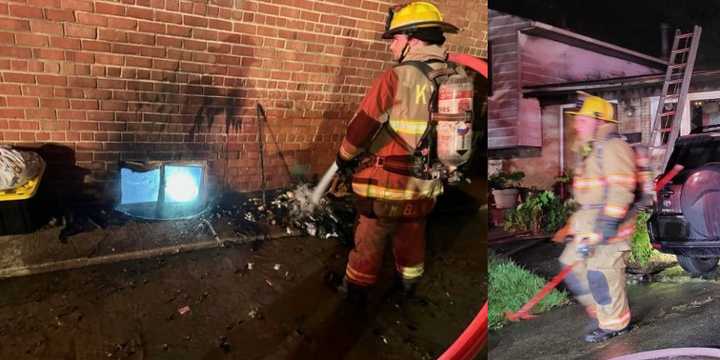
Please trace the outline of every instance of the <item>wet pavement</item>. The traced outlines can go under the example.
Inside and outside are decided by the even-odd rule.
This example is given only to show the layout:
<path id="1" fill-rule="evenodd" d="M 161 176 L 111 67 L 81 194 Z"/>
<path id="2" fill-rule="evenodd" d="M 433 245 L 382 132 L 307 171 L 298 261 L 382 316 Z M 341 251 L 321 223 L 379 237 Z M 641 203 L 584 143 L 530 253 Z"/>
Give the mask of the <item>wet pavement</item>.
<path id="1" fill-rule="evenodd" d="M 588 321 L 583 309 L 576 304 L 542 314 L 537 319 L 512 324 L 496 332 L 490 333 L 490 359 L 609 359 L 613 357 L 637 352 L 676 347 L 716 347 L 720 345 L 717 336 L 717 325 L 720 320 L 720 284 L 704 282 L 690 283 L 662 283 L 646 285 L 634 285 L 629 288 L 629 293 L 634 329 L 629 333 L 600 344 L 587 344 L 581 339 Z"/>
<path id="2" fill-rule="evenodd" d="M 653 282 L 629 281 L 628 293 L 633 319 L 633 330 L 629 333 L 600 344 L 586 344 L 582 339 L 588 325 L 588 320 L 582 307 L 575 303 L 542 314 L 536 319 L 510 324 L 499 330 L 490 333 L 490 359 L 610 359 L 617 356 L 651 350 L 682 347 L 720 347 L 717 325 L 720 321 L 720 282 L 716 276 L 709 279 L 689 278 L 676 266 L 652 278 Z M 529 255 L 519 256 L 518 262 L 547 278 L 555 274 L 559 268 L 556 261 L 562 246 L 546 243 L 527 251 Z"/>
<path id="3" fill-rule="evenodd" d="M 472 214 L 436 216 L 431 220 L 425 279 L 418 289 L 418 299 L 403 303 L 392 288 L 392 263 L 389 255 L 382 273 L 383 280 L 371 294 L 370 306 L 361 315 L 349 308 L 324 284 L 327 271 L 342 271 L 348 249 L 336 239 L 297 237 L 263 241 L 260 246 L 240 245 L 57 272 L 0 280 L 0 359 L 243 359 L 332 358 L 431 359 L 442 353 L 473 318 L 486 298 L 485 238 L 486 211 Z"/>

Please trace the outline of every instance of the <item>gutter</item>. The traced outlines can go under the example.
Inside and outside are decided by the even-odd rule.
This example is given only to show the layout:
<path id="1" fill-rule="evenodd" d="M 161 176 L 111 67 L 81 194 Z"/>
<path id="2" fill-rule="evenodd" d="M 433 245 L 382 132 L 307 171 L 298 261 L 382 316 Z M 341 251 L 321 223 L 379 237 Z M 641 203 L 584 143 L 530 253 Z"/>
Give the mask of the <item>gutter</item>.
<path id="1" fill-rule="evenodd" d="M 643 75 L 631 77 L 605 79 L 601 80 L 574 82 L 561 83 L 542 85 L 530 86 L 522 88 L 522 95 L 525 97 L 540 97 L 552 95 L 560 95 L 573 94 L 579 91 L 608 91 L 638 87 L 662 86 L 664 80 L 665 74 L 655 74 L 651 75 Z M 702 70 L 693 72 L 692 82 L 696 83 L 699 81 L 716 81 L 720 83 L 720 70 Z"/>
<path id="2" fill-rule="evenodd" d="M 519 30 L 526 34 L 542 37 L 602 54 L 622 59 L 654 68 L 660 70 L 665 71 L 668 65 L 667 61 L 619 46 L 596 39 L 570 31 L 549 25 L 541 22 L 531 21 L 529 27 Z"/>

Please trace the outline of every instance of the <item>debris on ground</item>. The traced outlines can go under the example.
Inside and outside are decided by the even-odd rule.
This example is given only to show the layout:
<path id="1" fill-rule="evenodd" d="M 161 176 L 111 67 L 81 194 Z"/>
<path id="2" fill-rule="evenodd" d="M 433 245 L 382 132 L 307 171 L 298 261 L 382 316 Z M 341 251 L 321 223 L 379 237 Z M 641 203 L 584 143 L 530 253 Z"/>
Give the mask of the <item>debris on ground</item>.
<path id="1" fill-rule="evenodd" d="M 353 226 L 355 219 L 355 210 L 350 197 L 338 198 L 331 201 L 326 198 L 322 199 L 319 206 L 314 206 L 310 201 L 312 189 L 310 184 L 305 183 L 292 188 L 273 191 L 267 194 L 267 205 L 264 205 L 261 195 L 232 199 L 225 199 L 223 204 L 218 204 L 214 210 L 201 221 L 218 221 L 222 218 L 233 218 L 234 233 L 239 236 L 254 236 L 266 234 L 270 226 L 283 229 L 290 234 L 296 233 L 319 237 L 324 239 L 335 238 L 347 245 L 352 243 Z"/>
<path id="2" fill-rule="evenodd" d="M 252 308 L 248 313 L 248 317 L 252 319 L 255 319 L 260 317 L 260 314 L 258 309 L 256 308 Z"/>
<path id="3" fill-rule="evenodd" d="M 313 236 L 325 239 L 339 239 L 343 245 L 352 245 L 353 226 L 356 215 L 351 196 L 323 198 L 318 206 L 311 204 L 312 187 L 311 183 L 302 183 L 296 186 L 267 192 L 265 204 L 260 193 L 253 194 L 228 192 L 214 200 L 214 205 L 209 207 L 200 215 L 188 220 L 194 224 L 191 228 L 179 231 L 175 236 L 184 237 L 197 236 L 204 232 L 216 241 L 222 247 L 227 246 L 226 239 L 220 234 L 229 233 L 236 238 L 255 238 L 269 235 L 271 228 L 284 229 L 288 234 Z M 59 236 L 61 242 L 67 243 L 69 237 L 81 233 L 90 232 L 116 225 L 122 226 L 134 220 L 130 217 L 104 205 L 92 203 L 81 207 L 69 209 L 62 218 L 56 218 L 53 224 L 64 226 Z M 175 253 L 181 253 L 182 249 L 178 248 Z M 112 252 L 117 252 L 113 247 Z"/>
<path id="4" fill-rule="evenodd" d="M 191 311 L 190 307 L 186 305 L 178 309 L 178 313 L 181 315 L 184 315 L 190 312 Z"/>
<path id="5" fill-rule="evenodd" d="M 698 308 L 713 301 L 713 298 L 709 295 L 706 299 L 698 300 L 693 301 L 688 304 L 684 304 L 678 305 L 672 307 L 672 311 L 681 311 L 693 308 Z"/>
<path id="6" fill-rule="evenodd" d="M 218 339 L 218 347 L 222 349 L 225 352 L 229 352 L 230 350 L 230 344 L 228 341 L 227 336 L 220 336 Z"/>

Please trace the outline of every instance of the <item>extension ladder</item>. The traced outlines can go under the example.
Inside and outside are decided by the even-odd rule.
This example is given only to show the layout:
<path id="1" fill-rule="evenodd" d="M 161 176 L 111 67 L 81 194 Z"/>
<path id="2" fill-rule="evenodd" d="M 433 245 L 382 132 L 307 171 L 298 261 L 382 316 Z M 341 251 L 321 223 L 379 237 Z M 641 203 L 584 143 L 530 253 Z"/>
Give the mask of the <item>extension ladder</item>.
<path id="1" fill-rule="evenodd" d="M 664 173 L 680 131 L 680 125 L 691 79 L 702 28 L 696 25 L 691 33 L 681 33 L 680 30 L 676 30 L 672 48 L 669 59 L 661 95 L 659 99 L 656 115 L 653 119 L 651 129 L 649 151 L 651 168 L 656 175 Z"/>

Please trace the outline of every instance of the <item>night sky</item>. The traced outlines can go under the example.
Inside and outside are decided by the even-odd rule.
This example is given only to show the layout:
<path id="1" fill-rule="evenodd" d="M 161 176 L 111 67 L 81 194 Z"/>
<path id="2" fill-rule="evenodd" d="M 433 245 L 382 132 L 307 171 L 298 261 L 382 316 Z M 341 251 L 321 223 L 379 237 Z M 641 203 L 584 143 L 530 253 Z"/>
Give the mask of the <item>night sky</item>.
<path id="1" fill-rule="evenodd" d="M 692 26 L 696 24 L 703 28 L 696 67 L 702 69 L 720 69 L 720 0 L 685 1 L 667 0 L 580 1 L 576 0 L 490 0 L 489 8 L 543 22 L 651 55 L 661 57 L 661 39 L 660 24 L 664 22 L 670 25 L 671 37 L 678 26 L 684 32 L 692 30 Z M 672 37 L 668 45 L 672 47 Z"/>

